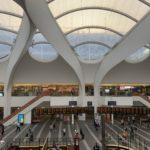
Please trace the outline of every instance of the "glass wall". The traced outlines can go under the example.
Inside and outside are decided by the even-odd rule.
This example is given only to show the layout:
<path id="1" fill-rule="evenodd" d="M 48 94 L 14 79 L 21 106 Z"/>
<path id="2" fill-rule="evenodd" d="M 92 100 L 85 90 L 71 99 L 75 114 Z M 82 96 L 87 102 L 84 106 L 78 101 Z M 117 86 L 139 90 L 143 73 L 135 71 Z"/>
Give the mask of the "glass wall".
<path id="1" fill-rule="evenodd" d="M 48 90 L 49 90 L 49 95 L 52 96 L 78 96 L 79 92 L 79 86 L 77 85 L 53 85 L 37 84 L 17 84 L 12 87 L 12 96 L 36 96 L 40 95 L 43 91 Z"/>
<path id="2" fill-rule="evenodd" d="M 17 84 L 12 86 L 12 96 L 36 96 L 40 95 L 43 91 L 48 90 L 49 90 L 49 95 L 52 96 L 79 96 L 79 85 L 63 84 L 64 85 L 58 84 L 53 85 L 47 84 Z M 138 93 L 144 96 L 150 96 L 150 85 L 118 85 L 105 85 L 105 84 L 100 86 L 100 95 L 103 96 L 132 96 L 134 92 L 135 93 Z M 94 96 L 94 87 L 92 84 L 88 84 L 86 85 L 85 86 L 85 95 L 88 96 Z M 0 86 L 0 92 L 4 93 L 3 92 L 4 90 L 4 86 Z"/>
<path id="3" fill-rule="evenodd" d="M 86 85 L 85 86 L 85 92 L 86 96 L 94 96 L 94 86 L 90 84 Z"/>
<path id="4" fill-rule="evenodd" d="M 101 86 L 100 89 L 100 95 L 103 96 L 131 96 L 135 93 L 138 93 L 144 96 L 150 96 L 150 86 L 148 85 L 143 85 L 145 86 L 141 85 L 111 85 L 109 86 Z"/>

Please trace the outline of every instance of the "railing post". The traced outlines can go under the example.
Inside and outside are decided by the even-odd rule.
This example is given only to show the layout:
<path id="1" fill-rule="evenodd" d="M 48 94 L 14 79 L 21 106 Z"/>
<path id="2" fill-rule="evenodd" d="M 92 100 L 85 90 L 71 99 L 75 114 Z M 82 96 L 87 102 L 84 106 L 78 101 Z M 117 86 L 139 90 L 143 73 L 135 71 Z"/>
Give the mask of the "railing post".
<path id="1" fill-rule="evenodd" d="M 40 137 L 38 141 L 39 141 L 39 147 L 40 145 Z"/>
<path id="2" fill-rule="evenodd" d="M 118 134 L 118 148 L 119 146 L 119 140 L 120 142 L 119 135 L 119 131 Z"/>
<path id="3" fill-rule="evenodd" d="M 102 150 L 105 150 L 106 143 L 105 140 L 105 117 L 103 113 L 101 116 L 102 132 L 102 139 L 101 137 L 102 141 Z"/>

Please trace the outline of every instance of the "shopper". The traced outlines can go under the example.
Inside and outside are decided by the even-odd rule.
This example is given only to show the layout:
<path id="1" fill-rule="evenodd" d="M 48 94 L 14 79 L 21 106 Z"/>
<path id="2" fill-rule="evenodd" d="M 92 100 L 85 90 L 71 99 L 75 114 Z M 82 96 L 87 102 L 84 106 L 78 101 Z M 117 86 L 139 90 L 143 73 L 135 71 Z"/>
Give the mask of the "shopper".
<path id="1" fill-rule="evenodd" d="M 100 147 L 96 142 L 94 146 L 93 145 L 93 150 L 100 150 Z"/>

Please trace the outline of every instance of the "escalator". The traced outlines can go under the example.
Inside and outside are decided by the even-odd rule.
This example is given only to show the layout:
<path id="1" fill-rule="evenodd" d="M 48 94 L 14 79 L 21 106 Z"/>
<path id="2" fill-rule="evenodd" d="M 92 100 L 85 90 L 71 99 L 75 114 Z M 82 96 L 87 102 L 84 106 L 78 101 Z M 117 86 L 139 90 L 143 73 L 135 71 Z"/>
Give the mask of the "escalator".
<path id="1" fill-rule="evenodd" d="M 44 97 L 47 96 L 48 96 L 49 92 L 48 90 L 46 91 L 45 91 L 40 95 L 32 99 L 24 105 L 11 114 L 7 116 L 7 117 L 2 120 L 1 119 L 1 123 L 2 123 L 6 126 L 7 126 L 17 121 L 17 118 L 19 113 L 23 114 L 27 114 L 29 112 L 35 107 L 44 101 Z"/>
<path id="2" fill-rule="evenodd" d="M 150 101 L 149 97 L 144 96 L 138 93 L 134 93 L 133 96 L 133 103 L 137 103 L 138 102 L 144 105 L 144 106 L 148 106 L 146 107 L 150 108 Z"/>

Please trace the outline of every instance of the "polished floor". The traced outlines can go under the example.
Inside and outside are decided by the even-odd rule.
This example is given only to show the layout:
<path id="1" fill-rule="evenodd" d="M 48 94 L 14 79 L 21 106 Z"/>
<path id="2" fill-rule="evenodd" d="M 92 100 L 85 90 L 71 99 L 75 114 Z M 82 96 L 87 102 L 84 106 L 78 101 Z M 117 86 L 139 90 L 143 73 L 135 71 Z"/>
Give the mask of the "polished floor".
<path id="1" fill-rule="evenodd" d="M 73 139 L 75 130 L 80 131 L 81 128 L 85 136 L 84 140 L 80 140 L 80 149 L 83 150 L 91 150 L 96 142 L 98 143 L 100 147 L 102 146 L 101 139 L 101 127 L 99 127 L 97 131 L 94 126 L 93 120 L 81 121 L 77 121 L 73 124 L 70 123 L 60 119 L 56 119 L 44 118 L 40 123 L 36 123 L 31 125 L 24 125 L 21 127 L 21 131 L 16 132 L 16 126 L 15 124 L 5 128 L 5 133 L 3 139 L 6 143 L 8 141 L 13 143 L 22 145 L 27 144 L 25 145 L 32 144 L 41 144 L 43 143 L 45 138 L 48 137 L 49 139 L 49 143 L 52 144 L 55 142 L 62 144 L 73 144 Z M 120 120 L 115 120 L 114 124 L 107 123 L 105 124 L 106 134 L 106 144 L 122 144 L 128 147 L 131 147 L 136 150 L 146 150 L 144 149 L 150 150 L 150 130 L 148 130 L 146 124 L 143 124 L 141 127 L 139 124 L 135 124 L 136 128 L 135 127 L 134 137 L 130 138 L 129 135 L 127 139 L 123 139 L 122 135 L 124 128 L 127 128 L 129 134 L 130 132 L 130 127 L 127 123 L 123 126 L 120 125 Z M 26 135 L 29 131 L 29 127 L 33 133 L 33 138 L 34 138 L 33 142 L 29 142 L 27 138 L 26 139 Z M 54 123 L 56 127 L 51 131 L 49 126 L 53 125 Z M 66 134 L 64 137 L 62 131 L 63 128 L 67 129 L 66 130 Z"/>

